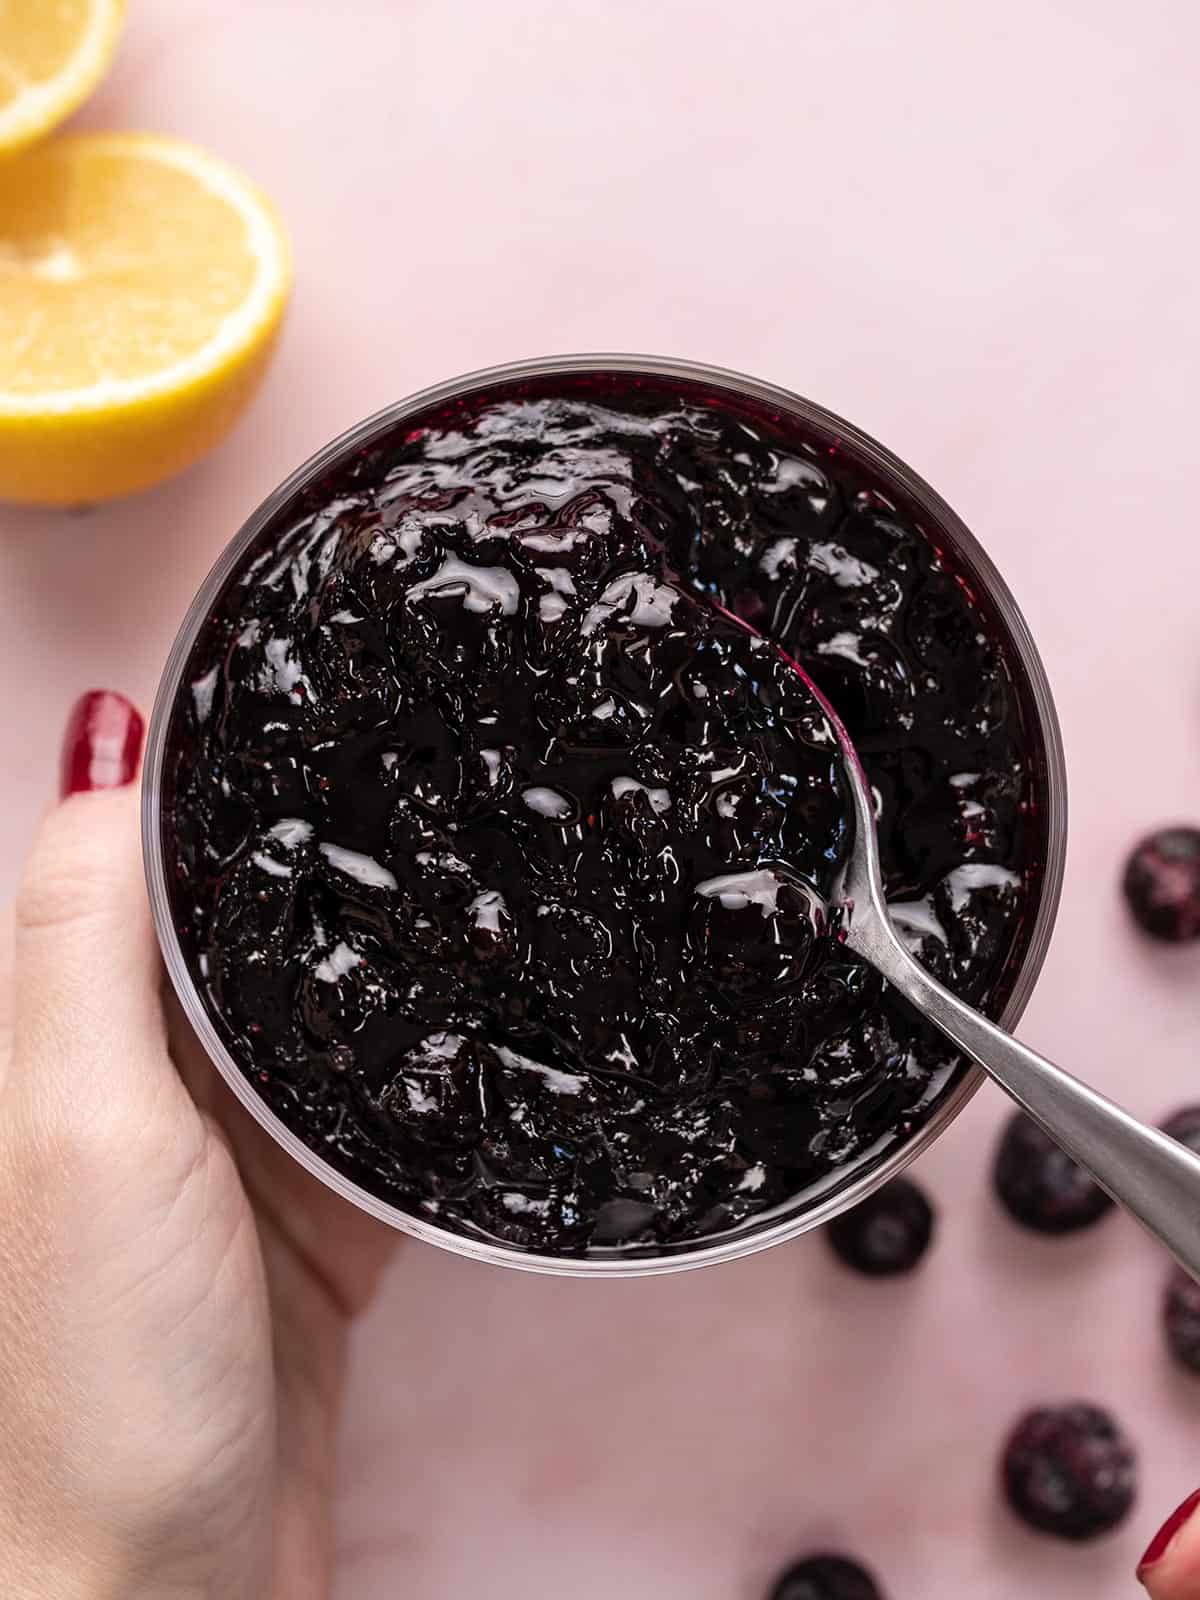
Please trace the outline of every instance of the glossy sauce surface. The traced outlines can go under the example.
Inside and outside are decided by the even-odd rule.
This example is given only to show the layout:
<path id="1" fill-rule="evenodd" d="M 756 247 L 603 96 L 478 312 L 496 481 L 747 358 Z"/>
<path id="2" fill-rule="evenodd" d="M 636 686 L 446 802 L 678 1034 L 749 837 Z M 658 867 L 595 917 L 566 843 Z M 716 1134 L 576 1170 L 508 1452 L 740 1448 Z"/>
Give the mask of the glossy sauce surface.
<path id="1" fill-rule="evenodd" d="M 655 1248 L 725 1232 L 878 1153 L 928 1111 L 951 1071 L 944 1045 L 824 932 L 818 908 L 845 844 L 846 812 L 831 732 L 794 671 L 705 602 L 726 603 L 800 659 L 841 710 L 881 797 L 881 840 L 893 909 L 923 961 L 963 992 L 998 1005 L 1017 956 L 1037 842 L 1019 702 L 1000 643 L 963 581 L 867 472 L 829 444 L 727 396 L 617 376 L 554 380 L 474 397 L 408 423 L 281 512 L 231 577 L 193 651 L 171 733 L 165 837 L 178 928 L 198 986 L 230 1050 L 268 1104 L 322 1156 L 372 1192 L 443 1225 L 542 1251 Z"/>

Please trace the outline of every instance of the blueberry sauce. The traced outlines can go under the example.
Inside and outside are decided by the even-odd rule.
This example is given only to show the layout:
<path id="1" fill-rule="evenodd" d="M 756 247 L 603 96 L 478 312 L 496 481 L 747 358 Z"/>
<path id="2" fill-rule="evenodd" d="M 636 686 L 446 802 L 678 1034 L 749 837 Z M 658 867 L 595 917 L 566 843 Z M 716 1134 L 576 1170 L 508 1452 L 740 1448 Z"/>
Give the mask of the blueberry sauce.
<path id="1" fill-rule="evenodd" d="M 524 380 L 415 416 L 284 505 L 230 574 L 192 650 L 172 720 L 164 773 L 164 843 L 175 923 L 198 990 L 230 1051 L 265 1102 L 324 1159 L 380 1198 L 453 1230 L 553 1253 L 658 1249 L 723 1233 L 879 1158 L 929 1113 L 958 1067 L 944 1043 L 826 929 L 821 909 L 847 842 L 847 813 L 832 733 L 798 674 L 709 603 L 726 605 L 801 661 L 842 712 L 879 794 L 881 843 L 892 913 L 919 958 L 960 992 L 996 1013 L 1023 957 L 1041 857 L 1042 774 L 1024 690 L 1004 630 L 876 471 L 787 417 L 684 382 L 590 375 Z"/>

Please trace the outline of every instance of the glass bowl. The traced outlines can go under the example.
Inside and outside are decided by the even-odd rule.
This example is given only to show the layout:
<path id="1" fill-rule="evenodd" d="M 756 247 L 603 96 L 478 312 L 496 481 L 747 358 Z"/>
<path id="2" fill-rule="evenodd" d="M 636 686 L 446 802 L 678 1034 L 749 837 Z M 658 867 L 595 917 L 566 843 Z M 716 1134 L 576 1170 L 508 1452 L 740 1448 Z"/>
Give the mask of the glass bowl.
<path id="1" fill-rule="evenodd" d="M 262 503 L 223 552 L 193 602 L 172 648 L 157 695 L 148 738 L 143 791 L 143 843 L 151 903 L 166 967 L 190 1024 L 237 1098 L 289 1154 L 347 1201 L 404 1232 L 473 1259 L 520 1269 L 582 1277 L 620 1277 L 671 1272 L 728 1261 L 775 1244 L 826 1223 L 899 1173 L 951 1123 L 981 1083 L 984 1074 L 965 1063 L 955 1068 L 924 1121 L 877 1154 L 721 1236 L 631 1253 L 554 1256 L 456 1232 L 391 1205 L 343 1176 L 291 1131 L 255 1092 L 222 1041 L 191 976 L 172 917 L 165 867 L 162 784 L 172 713 L 194 643 L 226 581 L 254 540 L 299 495 L 352 454 L 370 446 L 408 416 L 482 390 L 532 380 L 606 373 L 702 385 L 708 393 L 767 407 L 869 469 L 936 547 L 949 552 L 1006 651 L 1023 709 L 1035 798 L 1036 854 L 1030 865 L 1032 902 L 1013 943 L 1003 981 L 1007 994 L 998 1019 L 1011 1029 L 1022 1015 L 1046 955 L 1060 896 L 1066 845 L 1066 782 L 1061 736 L 1044 669 L 1024 619 L 999 573 L 977 540 L 936 492 L 890 452 L 847 422 L 795 394 L 737 373 L 673 359 L 600 354 L 545 358 L 479 371 L 424 390 L 364 420 L 316 453 Z"/>

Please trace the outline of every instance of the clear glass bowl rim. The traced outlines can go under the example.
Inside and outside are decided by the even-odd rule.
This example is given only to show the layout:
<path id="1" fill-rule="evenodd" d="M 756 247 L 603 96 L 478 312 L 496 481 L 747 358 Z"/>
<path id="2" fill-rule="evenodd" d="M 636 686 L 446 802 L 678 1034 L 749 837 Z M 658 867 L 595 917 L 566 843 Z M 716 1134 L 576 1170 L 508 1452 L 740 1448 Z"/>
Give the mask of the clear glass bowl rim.
<path id="1" fill-rule="evenodd" d="M 949 1126 L 984 1080 L 982 1071 L 970 1067 L 922 1125 L 869 1170 L 832 1194 L 796 1199 L 793 1210 L 766 1225 L 658 1255 L 573 1258 L 539 1254 L 462 1235 L 390 1205 L 340 1174 L 289 1130 L 253 1090 L 218 1035 L 188 971 L 171 915 L 162 848 L 161 781 L 171 715 L 191 648 L 223 584 L 253 541 L 286 502 L 348 454 L 367 446 L 408 416 L 483 388 L 533 378 L 611 372 L 712 385 L 789 413 L 823 433 L 836 435 L 884 477 L 898 483 L 921 514 L 963 558 L 1006 627 L 1025 676 L 1046 758 L 1045 858 L 1039 900 L 1025 955 L 1000 1020 L 1009 1029 L 1020 1019 L 1044 962 L 1058 909 L 1066 855 L 1066 770 L 1060 728 L 1042 661 L 1017 603 L 983 547 L 938 493 L 890 451 L 849 422 L 793 392 L 731 370 L 674 358 L 599 353 L 545 357 L 482 369 L 432 386 L 386 407 L 342 433 L 302 464 L 260 504 L 222 553 L 201 586 L 176 636 L 158 689 L 148 733 L 142 796 L 143 852 L 152 911 L 167 971 L 187 1018 L 220 1073 L 246 1109 L 293 1158 L 345 1200 L 403 1232 L 477 1261 L 545 1274 L 589 1278 L 648 1276 L 718 1264 L 757 1252 L 816 1228 L 853 1206 L 905 1168 Z"/>

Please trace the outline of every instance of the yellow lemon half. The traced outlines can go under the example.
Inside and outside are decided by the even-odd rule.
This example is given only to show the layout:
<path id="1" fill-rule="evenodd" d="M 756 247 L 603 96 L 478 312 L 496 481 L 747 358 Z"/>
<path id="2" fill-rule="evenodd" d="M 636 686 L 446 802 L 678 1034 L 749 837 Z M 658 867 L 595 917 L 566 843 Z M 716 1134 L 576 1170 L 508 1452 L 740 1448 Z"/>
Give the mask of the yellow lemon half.
<path id="1" fill-rule="evenodd" d="M 254 185 L 225 163 L 181 141 L 149 135 L 86 134 L 62 137 L 0 162 L 0 500 L 63 506 L 111 498 L 150 486 L 191 464 L 222 439 L 250 399 L 265 369 L 282 317 L 291 281 L 290 246 L 271 206 Z"/>
<path id="2" fill-rule="evenodd" d="M 45 134 L 79 106 L 101 79 L 111 60 L 124 20 L 125 0 L 0 0 L 0 152 L 8 152 Z"/>

